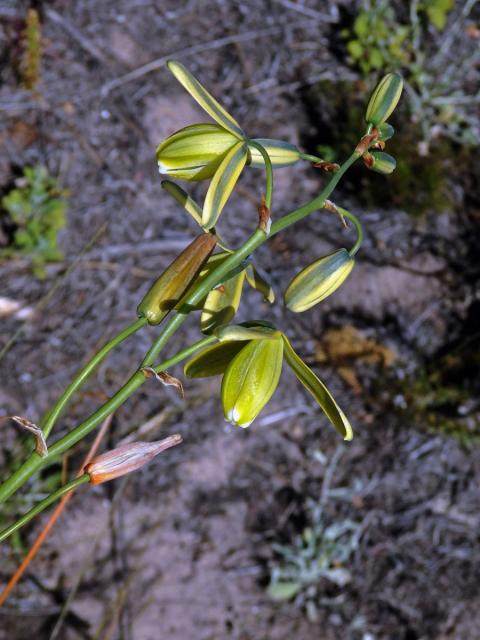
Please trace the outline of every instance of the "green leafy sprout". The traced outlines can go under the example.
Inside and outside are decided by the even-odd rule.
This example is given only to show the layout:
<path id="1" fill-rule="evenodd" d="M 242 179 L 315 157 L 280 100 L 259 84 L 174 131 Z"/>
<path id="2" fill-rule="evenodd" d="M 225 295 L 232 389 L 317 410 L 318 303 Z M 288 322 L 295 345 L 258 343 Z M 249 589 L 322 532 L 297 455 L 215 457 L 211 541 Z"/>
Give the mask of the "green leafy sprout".
<path id="1" fill-rule="evenodd" d="M 45 267 L 47 263 L 62 260 L 63 255 L 58 246 L 58 233 L 66 225 L 67 192 L 60 188 L 56 179 L 50 175 L 44 166 L 24 167 L 23 176 L 16 181 L 16 186 L 1 199 L 1 205 L 7 217 L 7 224 L 13 227 L 13 234 L 11 246 L 1 249 L 2 254 L 7 256 L 20 255 L 30 258 L 35 275 L 40 279 L 44 278 L 46 274 Z"/>

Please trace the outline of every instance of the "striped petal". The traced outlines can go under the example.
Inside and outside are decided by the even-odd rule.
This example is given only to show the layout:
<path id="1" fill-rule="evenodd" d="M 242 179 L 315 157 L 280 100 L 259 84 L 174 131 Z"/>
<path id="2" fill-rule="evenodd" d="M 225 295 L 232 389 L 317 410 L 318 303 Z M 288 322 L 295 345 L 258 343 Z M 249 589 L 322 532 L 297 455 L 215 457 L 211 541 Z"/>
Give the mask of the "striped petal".
<path id="1" fill-rule="evenodd" d="M 222 342 L 229 341 L 246 341 L 264 339 L 272 339 L 276 340 L 282 335 L 279 331 L 270 327 L 258 325 L 244 326 L 246 325 L 229 325 L 225 326 L 222 326 L 214 331 L 215 336 Z"/>
<path id="2" fill-rule="evenodd" d="M 223 160 L 214 175 L 207 192 L 203 209 L 202 224 L 205 229 L 210 229 L 215 225 L 245 165 L 248 154 L 247 146 L 244 142 L 239 142 L 232 147 Z"/>
<path id="3" fill-rule="evenodd" d="M 271 139 L 258 138 L 252 140 L 262 145 L 267 152 L 272 164 L 273 168 L 280 168 L 289 166 L 295 163 L 301 159 L 301 154 L 295 145 L 282 141 Z M 255 147 L 249 147 L 250 159 L 249 166 L 257 168 L 264 168 L 265 164 L 264 160 L 260 152 Z"/>
<path id="4" fill-rule="evenodd" d="M 248 427 L 268 402 L 275 391 L 281 375 L 283 355 L 283 345 L 282 340 L 279 336 L 276 340 L 264 339 L 250 341 L 235 357 L 228 366 L 222 381 L 221 396 L 225 419 L 233 425 L 244 427 Z"/>
<path id="5" fill-rule="evenodd" d="M 299 380 L 311 394 L 320 406 L 335 428 L 345 440 L 350 441 L 353 437 L 353 432 L 350 424 L 344 413 L 337 404 L 325 385 L 301 359 L 292 347 L 286 336 L 283 336 L 284 346 L 284 355 L 287 362 Z"/>
<path id="6" fill-rule="evenodd" d="M 239 138 L 244 139 L 245 135 L 237 121 L 226 111 L 188 70 L 181 63 L 172 60 L 167 63 L 169 69 L 175 77 L 187 91 L 197 102 L 216 122 Z"/>

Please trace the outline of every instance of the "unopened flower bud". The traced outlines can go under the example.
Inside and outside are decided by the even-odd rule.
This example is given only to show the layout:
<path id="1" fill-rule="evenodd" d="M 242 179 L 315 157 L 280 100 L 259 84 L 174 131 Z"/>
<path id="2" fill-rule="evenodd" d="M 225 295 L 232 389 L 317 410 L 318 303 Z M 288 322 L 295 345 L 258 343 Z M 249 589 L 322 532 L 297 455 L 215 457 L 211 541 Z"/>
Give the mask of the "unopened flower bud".
<path id="1" fill-rule="evenodd" d="M 157 455 L 163 451 L 179 444 L 183 441 L 180 434 L 176 434 L 159 441 L 147 443 L 145 442 L 134 442 L 119 446 L 119 447 L 96 457 L 88 464 L 84 467 L 84 472 L 89 475 L 91 484 L 99 484 L 125 475 L 142 467 Z"/>
<path id="2" fill-rule="evenodd" d="M 211 178 L 232 146 L 238 143 L 239 138 L 229 131 L 217 124 L 206 123 L 190 125 L 178 131 L 167 138 L 158 146 L 156 153 L 160 174 L 161 173 L 173 178 L 191 181 L 198 181 Z"/>
<path id="3" fill-rule="evenodd" d="M 384 141 L 384 142 L 388 140 L 393 137 L 395 131 L 393 126 L 386 122 L 383 123 L 377 127 L 378 133 L 378 139 Z"/>
<path id="4" fill-rule="evenodd" d="M 384 152 L 380 151 L 373 151 L 365 155 L 364 160 L 365 164 L 368 168 L 380 173 L 388 175 L 392 173 L 396 167 L 396 160 L 390 155 Z"/>
<path id="5" fill-rule="evenodd" d="M 367 123 L 378 126 L 385 122 L 394 110 L 400 98 L 403 87 L 403 79 L 399 73 L 390 73 L 385 75 L 377 86 L 372 95 L 368 104 L 365 118 Z"/>
<path id="6" fill-rule="evenodd" d="M 302 312 L 309 309 L 324 299 L 336 290 L 344 281 L 350 273 L 354 265 L 354 260 L 344 247 L 314 262 L 298 273 L 289 284 L 284 294 L 285 304 L 291 311 Z"/>
<path id="7" fill-rule="evenodd" d="M 221 396 L 225 420 L 236 426 L 248 427 L 268 402 L 272 396 L 279 382 L 283 359 L 283 341 L 280 333 L 278 339 L 262 339 L 252 340 L 235 356 L 226 369 L 222 382 Z"/>
<path id="8" fill-rule="evenodd" d="M 159 324 L 169 311 L 176 306 L 190 285 L 195 279 L 213 251 L 216 244 L 216 236 L 205 233 L 198 237 L 183 251 L 175 259 L 151 287 L 137 308 L 138 317 L 145 317 L 150 324 Z"/>

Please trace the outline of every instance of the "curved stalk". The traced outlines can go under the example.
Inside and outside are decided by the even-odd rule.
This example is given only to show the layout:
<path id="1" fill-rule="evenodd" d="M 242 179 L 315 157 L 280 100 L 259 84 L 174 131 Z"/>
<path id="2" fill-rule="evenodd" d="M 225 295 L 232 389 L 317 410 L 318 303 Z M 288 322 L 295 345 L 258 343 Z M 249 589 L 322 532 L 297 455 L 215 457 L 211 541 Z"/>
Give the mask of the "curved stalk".
<path id="1" fill-rule="evenodd" d="M 45 509 L 64 495 L 75 489 L 77 487 L 88 482 L 90 478 L 88 474 L 83 474 L 83 475 L 73 480 L 61 487 L 56 491 L 41 501 L 34 507 L 20 518 L 14 523 L 2 531 L 0 533 L 0 543 L 26 524 Z"/>
<path id="2" fill-rule="evenodd" d="M 140 318 L 121 331 L 105 345 L 92 358 L 78 373 L 59 398 L 51 410 L 49 410 L 40 423 L 45 438 L 47 438 L 65 406 L 71 397 L 100 363 L 113 349 L 146 324 L 146 318 Z"/>
<path id="3" fill-rule="evenodd" d="M 253 140 L 248 140 L 248 145 L 258 150 L 262 156 L 264 160 L 265 164 L 266 178 L 266 184 L 265 201 L 268 208 L 270 210 L 272 205 L 273 183 L 273 170 L 271 160 L 265 148 L 259 143 Z"/>
<path id="4" fill-rule="evenodd" d="M 357 234 L 357 238 L 354 244 L 348 253 L 352 257 L 357 253 L 363 241 L 364 235 L 363 228 L 358 218 L 353 214 L 344 208 L 337 205 L 336 206 L 341 215 L 348 219 L 354 224 Z"/>

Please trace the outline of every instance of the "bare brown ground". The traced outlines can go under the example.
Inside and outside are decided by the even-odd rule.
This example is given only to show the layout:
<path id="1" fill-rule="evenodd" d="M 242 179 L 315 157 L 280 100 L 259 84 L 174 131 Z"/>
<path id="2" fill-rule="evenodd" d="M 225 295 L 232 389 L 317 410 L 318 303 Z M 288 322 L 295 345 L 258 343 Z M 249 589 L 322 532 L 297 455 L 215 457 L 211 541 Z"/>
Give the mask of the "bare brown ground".
<path id="1" fill-rule="evenodd" d="M 445 436 L 430 434 L 408 409 L 408 393 L 400 382 L 467 340 L 475 315 L 477 201 L 458 190 L 459 211 L 417 219 L 397 210 L 362 209 L 362 202 L 351 194 L 345 204 L 359 210 L 367 230 L 365 249 L 345 286 L 318 308 L 299 316 L 287 315 L 280 303 L 270 310 L 255 294 L 247 294 L 240 318 L 268 317 L 288 333 L 299 351 L 331 387 L 351 417 L 356 434 L 335 474 L 334 485 L 352 487 L 355 500 L 327 508 L 331 519 L 349 517 L 363 524 L 362 542 L 351 563 L 352 581 L 344 590 L 322 584 L 322 595 L 337 599 L 335 606 L 320 606 L 318 623 L 309 622 L 301 606 L 272 603 L 266 592 L 273 542 L 291 542 L 307 522 L 307 498 L 319 498 L 324 469 L 310 454 L 316 448 L 330 456 L 338 438 L 287 371 L 272 402 L 249 431 L 225 429 L 219 404 L 217 380 L 187 382 L 185 403 L 151 381 L 115 415 L 108 447 L 150 420 L 149 439 L 180 431 L 185 443 L 126 481 L 79 492 L 23 581 L 0 613 L 0 640 L 48 639 L 63 612 L 60 639 L 179 640 L 361 640 L 474 640 L 479 637 L 479 452 Z M 157 69 L 131 80 L 125 75 L 151 61 L 175 54 L 221 99 L 250 133 L 300 142 L 318 141 L 315 123 L 302 101 L 305 90 L 323 78 L 355 78 L 339 60 L 335 47 L 338 14 L 348 3 L 255 2 L 91 1 L 39 3 L 45 47 L 38 98 L 20 90 L 14 74 L 14 39 L 28 4 L 8 1 L 1 4 L 0 189 L 10 185 L 17 167 L 40 161 L 71 191 L 68 226 L 60 239 L 65 261 L 49 267 L 46 281 L 35 281 L 24 259 L 1 263 L 1 294 L 39 308 L 1 363 L 0 412 L 38 418 L 94 349 L 134 318 L 136 305 L 151 281 L 195 233 L 194 223 L 162 192 L 153 154 L 159 140 L 182 126 L 206 119 L 159 62 Z M 349 241 L 333 216 L 324 211 L 259 251 L 258 261 L 272 279 L 278 298 L 294 271 L 323 252 Z M 105 362 L 57 427 L 56 436 L 73 427 L 119 386 L 140 359 L 157 331 L 148 328 Z M 258 172 L 246 175 L 223 217 L 221 229 L 235 245 L 252 229 L 263 176 Z M 328 356 L 327 331 L 353 325 L 365 337 L 395 353 L 395 366 L 385 369 L 376 359 Z M 324 178 L 307 166 L 278 172 L 273 213 L 287 211 L 317 192 Z M 5 466 L 29 449 L 12 429 L 4 427 L 0 451 Z M 19 561 L 21 547 L 0 546 L 0 583 L 5 582 Z M 168 348 L 171 353 L 199 337 L 195 318 Z M 1 345 L 7 343 L 19 325 L 11 316 L 1 320 Z M 26 546 L 40 526 L 41 519 L 21 538 Z M 50 475 L 32 486 L 32 493 L 45 491 Z M 478 402 L 474 397 L 469 416 L 478 422 Z M 18 500 L 13 508 L 23 512 L 26 503 Z M 46 304 L 40 302 L 56 286 Z"/>

